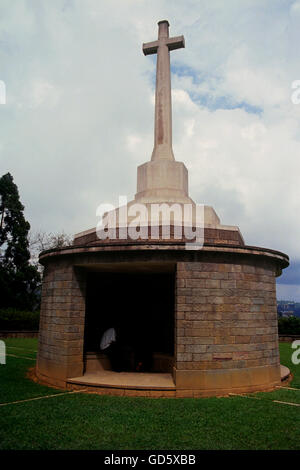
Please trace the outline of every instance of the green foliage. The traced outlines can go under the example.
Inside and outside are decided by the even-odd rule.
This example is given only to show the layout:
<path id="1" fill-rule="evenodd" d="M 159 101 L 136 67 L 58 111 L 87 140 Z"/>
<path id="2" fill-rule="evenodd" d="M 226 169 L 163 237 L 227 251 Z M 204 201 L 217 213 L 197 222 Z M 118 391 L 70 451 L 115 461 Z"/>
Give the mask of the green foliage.
<path id="1" fill-rule="evenodd" d="M 287 342 L 289 343 L 279 343 L 280 355 L 280 360 L 281 364 L 289 368 L 292 374 L 293 378 L 293 379 L 289 384 L 289 386 L 297 388 L 300 390 L 300 364 L 294 364 L 292 361 L 292 354 L 296 351 L 294 350 L 296 349 L 292 348 L 292 343 Z M 298 390 L 296 393 L 298 397 L 300 399 Z"/>
<path id="2" fill-rule="evenodd" d="M 39 311 L 31 312 L 33 311 L 21 311 L 13 309 L 0 309 L 0 330 L 6 330 L 4 331 L 11 330 L 38 330 L 39 326 L 39 319 L 40 315 Z"/>
<path id="3" fill-rule="evenodd" d="M 289 317 L 283 317 L 278 319 L 278 328 L 279 334 L 283 334 L 300 335 L 300 318 L 293 316 Z"/>
<path id="4" fill-rule="evenodd" d="M 38 302 L 40 286 L 40 276 L 36 267 L 31 265 L 29 261 L 30 259 L 28 236 L 30 225 L 25 219 L 23 214 L 24 208 L 19 199 L 19 194 L 18 189 L 10 173 L 7 173 L 0 178 L 0 268 L 0 307 L 5 308 L 13 308 L 30 310 L 38 308 Z"/>

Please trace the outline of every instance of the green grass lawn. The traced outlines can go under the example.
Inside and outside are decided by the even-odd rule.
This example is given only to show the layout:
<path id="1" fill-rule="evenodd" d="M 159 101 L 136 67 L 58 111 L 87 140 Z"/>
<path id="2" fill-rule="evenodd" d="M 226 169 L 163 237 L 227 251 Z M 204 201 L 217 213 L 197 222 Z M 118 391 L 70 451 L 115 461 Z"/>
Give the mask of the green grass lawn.
<path id="1" fill-rule="evenodd" d="M 8 356 L 6 365 L 0 365 L 0 403 L 4 403 L 55 394 L 56 396 L 39 400 L 0 406 L 0 449 L 111 449 L 115 450 L 130 449 L 162 450 L 167 449 L 178 450 L 199 449 L 300 449 L 300 407 L 272 402 L 276 400 L 300 404 L 300 365 L 296 366 L 290 362 L 292 350 L 289 343 L 280 344 L 281 363 L 289 367 L 295 376 L 289 386 L 298 390 L 280 389 L 270 393 L 259 393 L 241 397 L 194 399 L 157 399 L 102 396 L 91 394 L 64 394 L 60 396 L 63 392 L 34 383 L 25 377 L 28 368 L 33 366 L 37 347 L 37 340 L 27 339 L 7 339 L 6 343 Z"/>

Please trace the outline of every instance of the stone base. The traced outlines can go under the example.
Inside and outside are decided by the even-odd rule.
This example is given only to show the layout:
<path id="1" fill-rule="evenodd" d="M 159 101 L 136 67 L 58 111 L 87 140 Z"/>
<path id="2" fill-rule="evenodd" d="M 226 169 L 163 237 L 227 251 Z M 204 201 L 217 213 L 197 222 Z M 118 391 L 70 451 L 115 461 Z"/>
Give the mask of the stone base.
<path id="1" fill-rule="evenodd" d="M 45 373 L 41 372 L 38 367 L 36 367 L 34 381 L 42 385 L 50 386 L 51 387 L 61 389 L 66 389 L 67 387 L 67 380 L 66 378 L 62 379 L 56 378 L 56 376 L 50 376 Z"/>
<path id="2" fill-rule="evenodd" d="M 282 253 L 261 248 L 225 244 L 204 245 L 201 250 L 186 250 L 184 242 L 171 240 L 155 243 L 148 240 L 134 243 L 130 241 L 74 246 L 50 250 L 41 254 L 40 260 L 45 266 L 43 283 L 37 368 L 39 378 L 51 385 L 69 387 L 73 378 L 84 376 L 84 339 L 87 292 L 90 274 L 96 272 L 117 274 L 119 281 L 111 287 L 116 289 L 124 276 L 134 274 L 139 277 L 146 274 L 154 279 L 159 273 L 170 273 L 174 280 L 174 325 L 169 322 L 169 328 L 174 328 L 174 389 L 157 391 L 151 388 L 130 390 L 131 395 L 152 396 L 153 391 L 158 396 L 207 396 L 270 390 L 280 383 L 276 294 L 276 277 L 289 263 L 288 257 Z M 132 300 L 129 296 L 123 305 L 124 311 L 132 306 Z M 120 384 L 118 394 L 125 394 L 126 387 Z M 101 388 L 101 384 L 94 384 L 92 389 Z M 134 283 L 130 288 L 134 295 Z M 84 384 L 76 384 L 84 389 Z"/>
<path id="3" fill-rule="evenodd" d="M 247 392 L 257 391 L 273 387 L 280 384 L 281 378 L 280 369 L 280 365 L 264 366 L 236 369 L 196 370 L 178 370 L 174 369 L 174 377 L 176 384 L 176 388 L 182 390 L 197 390 L 204 393 L 207 392 L 214 394 L 225 394 L 237 390 Z"/>
<path id="4" fill-rule="evenodd" d="M 237 227 L 233 226 L 216 225 L 215 227 L 213 223 L 204 226 L 200 233 L 204 238 L 204 244 L 229 245 L 244 246 L 244 240 L 241 233 Z M 124 244 L 129 244 L 134 241 L 127 236 L 127 227 L 120 227 L 116 226 L 116 235 L 114 240 L 105 238 L 103 239 L 99 238 L 96 231 L 96 228 L 79 233 L 75 235 L 73 243 L 74 246 L 83 246 L 98 245 L 107 243 L 112 244 L 121 242 Z M 175 237 L 178 232 L 178 225 L 167 225 L 161 224 L 158 226 L 149 227 L 142 226 L 142 230 L 148 232 L 148 241 L 154 243 L 166 242 L 166 240 L 171 243 L 180 241 L 184 243 L 191 240 L 184 238 L 185 228 L 184 226 L 179 225 L 180 232 L 182 235 L 179 240 Z M 209 206 L 204 206 L 205 213 L 208 213 L 209 218 L 205 216 L 205 220 L 212 220 L 214 215 Z M 166 238 L 163 234 L 164 227 L 169 227 L 170 236 Z M 134 243 L 142 243 L 146 240 L 142 238 L 138 238 Z M 157 231 L 158 236 L 154 235 Z M 195 230 L 195 226 L 193 226 L 193 231 Z"/>
<path id="5" fill-rule="evenodd" d="M 37 377 L 41 379 L 43 382 L 60 387 L 65 387 L 67 378 L 77 376 L 83 374 L 83 361 L 76 363 L 69 363 L 67 364 L 57 363 L 53 360 L 41 358 L 38 357 L 36 370 L 37 372 Z"/>
<path id="6" fill-rule="evenodd" d="M 190 198 L 188 196 L 188 173 L 185 165 L 181 162 L 166 160 L 158 160 L 145 163 L 139 166 L 137 170 L 137 193 L 135 197 L 135 200 L 142 203 L 148 201 L 162 200 L 165 202 L 191 202 Z"/>
<path id="7" fill-rule="evenodd" d="M 278 377 L 278 366 L 274 367 L 261 367 L 238 371 L 234 370 L 230 371 L 203 371 L 201 378 L 199 374 L 193 374 L 192 371 L 175 371 L 176 376 L 181 383 L 182 388 L 173 382 L 170 374 L 164 373 L 160 374 L 118 373 L 108 373 L 104 371 L 104 376 L 89 373 L 85 376 L 67 379 L 63 381 L 37 373 L 36 376 L 38 382 L 59 388 L 89 392 L 105 395 L 130 396 L 140 396 L 152 398 L 202 398 L 216 396 L 228 396 L 238 394 L 272 391 L 281 384 L 284 377 L 280 377 L 280 365 Z M 198 386 L 201 382 L 202 386 Z"/>

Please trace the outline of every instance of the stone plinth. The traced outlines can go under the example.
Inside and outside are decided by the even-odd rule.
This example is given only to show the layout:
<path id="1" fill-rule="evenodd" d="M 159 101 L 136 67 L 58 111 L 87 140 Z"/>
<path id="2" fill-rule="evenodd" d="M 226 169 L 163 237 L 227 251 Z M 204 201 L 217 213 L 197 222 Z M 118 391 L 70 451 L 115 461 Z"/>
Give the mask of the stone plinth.
<path id="1" fill-rule="evenodd" d="M 270 390 L 280 383 L 280 369 L 278 345 L 276 294 L 276 278 L 289 263 L 286 255 L 270 250 L 240 245 L 205 245 L 201 250 L 189 251 L 184 249 L 184 244 L 171 239 L 160 246 L 150 241 L 137 243 L 107 243 L 66 247 L 59 250 L 50 250 L 41 254 L 40 260 L 45 266 L 42 300 L 37 375 L 43 382 L 72 388 L 72 378 L 83 376 L 84 355 L 83 351 L 84 333 L 86 273 L 90 270 L 106 270 L 126 273 L 130 270 L 136 272 L 157 272 L 172 269 L 176 278 L 175 301 L 175 350 L 173 375 L 174 387 L 173 396 L 179 397 L 220 395 L 261 390 Z M 156 392 L 156 396 L 166 396 L 164 390 Z"/>
<path id="2" fill-rule="evenodd" d="M 203 232 L 203 240 L 205 245 L 223 245 L 244 246 L 244 240 L 238 228 L 233 226 L 225 226 L 221 225 L 216 227 L 212 224 L 204 227 Z M 74 246 L 90 246 L 104 245 L 108 243 L 111 245 L 115 244 L 117 245 L 140 244 L 144 244 L 145 240 L 140 239 L 134 240 L 126 239 L 122 239 L 122 228 L 116 227 L 116 240 L 108 239 L 101 240 L 98 236 L 95 228 L 77 234 L 73 242 Z M 168 244 L 169 242 L 176 243 L 183 245 L 190 240 L 183 238 L 180 240 L 175 240 L 175 234 L 176 228 L 171 225 L 170 230 L 170 240 L 162 240 L 162 236 L 163 226 L 151 227 L 149 226 L 145 228 L 147 232 L 149 241 L 151 239 L 152 245 Z M 151 238 L 151 232 L 153 228 L 157 230 L 158 235 L 157 239 Z M 205 206 L 205 210 L 208 209 L 208 212 L 214 216 L 214 212 L 211 212 L 209 206 Z M 182 230 L 184 234 L 184 227 Z"/>
<path id="3" fill-rule="evenodd" d="M 139 202 L 162 202 L 160 201 L 175 203 L 175 202 L 188 203 L 192 202 L 188 195 L 188 173 L 186 167 L 182 162 L 178 162 L 167 160 L 159 160 L 155 161 L 147 162 L 137 168 L 137 193 L 134 199 Z"/>

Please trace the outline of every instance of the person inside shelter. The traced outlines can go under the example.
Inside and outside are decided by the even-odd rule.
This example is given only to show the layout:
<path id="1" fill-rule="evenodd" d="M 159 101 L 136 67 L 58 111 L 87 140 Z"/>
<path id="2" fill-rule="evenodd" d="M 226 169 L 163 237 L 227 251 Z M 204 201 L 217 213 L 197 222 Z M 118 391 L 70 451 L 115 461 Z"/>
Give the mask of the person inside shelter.
<path id="1" fill-rule="evenodd" d="M 127 371 L 133 370 L 134 352 L 132 347 L 128 341 L 124 340 L 124 334 L 122 334 L 122 329 L 119 323 L 115 321 L 115 327 L 111 326 L 111 327 L 105 330 L 101 338 L 100 345 L 100 350 L 104 352 L 108 357 L 110 361 L 112 370 L 116 372 Z"/>

